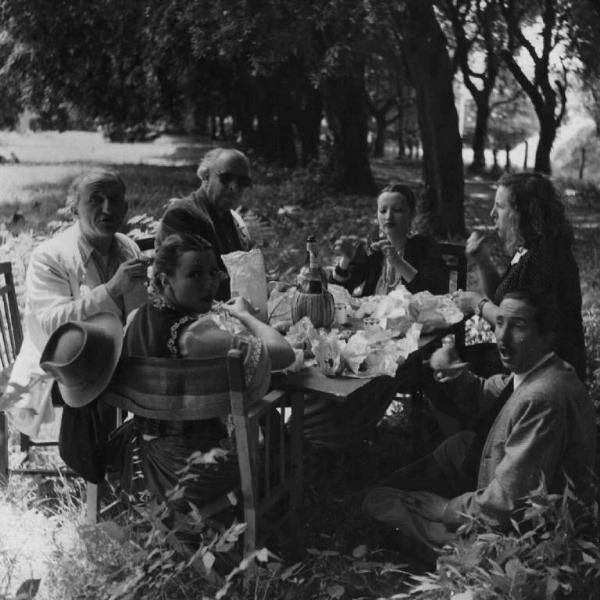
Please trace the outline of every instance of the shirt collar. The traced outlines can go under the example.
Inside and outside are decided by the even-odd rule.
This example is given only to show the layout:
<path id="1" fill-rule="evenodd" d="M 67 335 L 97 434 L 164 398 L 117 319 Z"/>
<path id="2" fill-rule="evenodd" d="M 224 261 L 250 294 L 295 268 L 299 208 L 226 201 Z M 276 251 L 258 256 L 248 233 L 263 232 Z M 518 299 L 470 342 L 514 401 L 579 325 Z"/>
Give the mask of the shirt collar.
<path id="1" fill-rule="evenodd" d="M 75 224 L 77 235 L 77 245 L 85 265 L 89 261 L 93 253 L 97 251 L 83 235 L 80 228 L 78 220 Z M 115 255 L 119 247 L 118 238 L 115 236 L 109 250 L 108 256 L 111 257 Z"/>
<path id="2" fill-rule="evenodd" d="M 527 248 L 520 246 L 515 253 L 510 263 L 512 267 L 512 265 L 516 265 L 524 255 L 528 252 Z"/>
<path id="3" fill-rule="evenodd" d="M 551 358 L 555 354 L 552 352 L 550 352 L 545 355 L 534 365 L 527 371 L 523 373 L 518 374 L 514 373 L 514 390 L 516 390 L 530 373 L 531 373 Z"/>

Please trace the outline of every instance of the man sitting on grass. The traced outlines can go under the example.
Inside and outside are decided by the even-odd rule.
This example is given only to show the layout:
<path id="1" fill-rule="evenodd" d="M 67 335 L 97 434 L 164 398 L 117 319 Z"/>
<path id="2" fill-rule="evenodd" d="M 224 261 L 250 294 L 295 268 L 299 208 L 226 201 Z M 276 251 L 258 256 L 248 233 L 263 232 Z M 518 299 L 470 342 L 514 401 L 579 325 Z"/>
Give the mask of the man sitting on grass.
<path id="1" fill-rule="evenodd" d="M 443 367 L 434 372 L 434 377 L 467 413 L 490 412 L 497 414 L 483 447 L 473 432 L 461 432 L 446 440 L 430 455 L 396 472 L 367 494 L 363 507 L 370 516 L 396 529 L 401 537 L 399 541 L 410 541 L 423 557 L 434 558 L 436 548 L 456 539 L 456 530 L 471 517 L 480 517 L 501 528 L 508 526 L 510 518 L 518 517 L 523 498 L 543 485 L 549 493 L 562 493 L 568 477 L 573 482 L 577 495 L 585 492 L 594 463 L 596 442 L 595 415 L 593 406 L 584 387 L 571 366 L 557 357 L 551 350 L 557 315 L 548 297 L 528 292 L 514 292 L 506 295 L 499 306 L 495 332 L 501 360 L 510 375 L 496 375 L 486 380 L 477 377 L 468 371 L 453 369 L 453 360 L 447 360 Z"/>

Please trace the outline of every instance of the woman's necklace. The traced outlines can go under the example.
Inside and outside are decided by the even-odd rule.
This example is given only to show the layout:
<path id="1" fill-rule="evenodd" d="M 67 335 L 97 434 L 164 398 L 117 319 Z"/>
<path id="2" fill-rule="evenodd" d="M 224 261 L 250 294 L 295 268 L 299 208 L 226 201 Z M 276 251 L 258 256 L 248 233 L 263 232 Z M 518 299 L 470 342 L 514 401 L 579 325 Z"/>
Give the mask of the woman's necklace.
<path id="1" fill-rule="evenodd" d="M 384 274 L 385 279 L 385 283 L 389 291 L 396 288 L 398 284 L 400 284 L 402 279 L 401 274 L 399 274 L 394 266 L 386 256 L 386 262 Z"/>

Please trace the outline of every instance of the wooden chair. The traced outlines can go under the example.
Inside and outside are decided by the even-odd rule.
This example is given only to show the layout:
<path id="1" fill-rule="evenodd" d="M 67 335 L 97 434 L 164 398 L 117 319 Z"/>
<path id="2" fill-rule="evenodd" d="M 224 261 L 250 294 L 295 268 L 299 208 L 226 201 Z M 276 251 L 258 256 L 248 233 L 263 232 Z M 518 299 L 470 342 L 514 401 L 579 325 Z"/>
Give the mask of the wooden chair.
<path id="1" fill-rule="evenodd" d="M 240 477 L 240 486 L 244 520 L 247 525 L 244 540 L 244 554 L 255 549 L 260 532 L 261 539 L 288 518 L 297 526 L 297 518 L 302 492 L 302 395 L 292 395 L 288 405 L 288 394 L 278 391 L 271 391 L 258 402 L 251 402 L 245 389 L 242 358 L 239 350 L 230 350 L 227 356 L 199 360 L 132 357 L 122 360 L 102 400 L 110 405 L 142 417 L 163 420 L 200 420 L 232 415 L 235 429 L 235 438 Z M 88 485 L 88 520 L 95 523 L 99 513 L 98 486 Z M 232 505 L 226 496 L 211 502 L 210 508 L 215 512 Z M 279 431 L 274 431 L 273 420 L 265 417 L 276 408 L 281 409 L 282 419 L 276 419 Z M 284 409 L 291 407 L 289 438 L 283 420 Z M 270 509 L 280 509 L 276 517 L 272 514 L 265 518 Z M 206 514 L 211 512 L 207 507 L 199 512 Z"/>
<path id="2" fill-rule="evenodd" d="M 0 268 L 0 361 L 3 384 L 7 381 L 14 362 L 22 344 L 23 336 L 12 271 L 11 262 L 2 262 Z M 6 416 L 3 411 L 0 411 L 0 482 L 5 483 L 8 479 L 9 468 L 8 451 L 8 428 Z"/>

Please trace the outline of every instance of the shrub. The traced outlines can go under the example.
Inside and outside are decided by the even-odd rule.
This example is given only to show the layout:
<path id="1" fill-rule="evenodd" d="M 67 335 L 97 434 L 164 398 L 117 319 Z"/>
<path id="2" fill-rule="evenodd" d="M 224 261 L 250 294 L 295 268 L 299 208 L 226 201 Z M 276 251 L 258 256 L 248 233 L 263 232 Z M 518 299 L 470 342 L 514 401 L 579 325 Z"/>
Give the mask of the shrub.
<path id="1" fill-rule="evenodd" d="M 507 533 L 498 533 L 482 520 L 475 520 L 462 527 L 460 540 L 447 547 L 444 554 L 439 558 L 434 572 L 413 578 L 415 582 L 408 593 L 398 594 L 392 598 L 413 598 L 421 600 L 466 600 L 511 599 L 543 600 L 550 599 L 595 600 L 600 595 L 600 525 L 597 502 L 590 505 L 577 500 L 568 487 L 563 494 L 545 494 L 538 490 L 527 498 L 524 516 L 520 522 L 512 521 L 512 529 Z"/>

